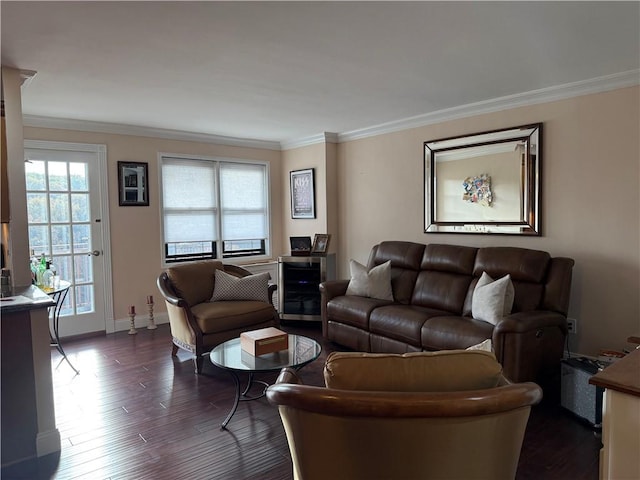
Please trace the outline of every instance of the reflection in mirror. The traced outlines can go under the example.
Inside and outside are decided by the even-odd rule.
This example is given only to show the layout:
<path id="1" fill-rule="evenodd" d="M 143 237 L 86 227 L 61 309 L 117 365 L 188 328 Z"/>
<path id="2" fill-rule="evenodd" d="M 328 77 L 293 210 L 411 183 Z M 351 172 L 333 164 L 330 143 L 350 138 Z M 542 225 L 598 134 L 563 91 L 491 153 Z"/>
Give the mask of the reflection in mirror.
<path id="1" fill-rule="evenodd" d="M 425 142 L 425 233 L 468 233 L 540 235 L 540 168 L 541 136 L 542 124 L 525 126 L 465 136 Z"/>

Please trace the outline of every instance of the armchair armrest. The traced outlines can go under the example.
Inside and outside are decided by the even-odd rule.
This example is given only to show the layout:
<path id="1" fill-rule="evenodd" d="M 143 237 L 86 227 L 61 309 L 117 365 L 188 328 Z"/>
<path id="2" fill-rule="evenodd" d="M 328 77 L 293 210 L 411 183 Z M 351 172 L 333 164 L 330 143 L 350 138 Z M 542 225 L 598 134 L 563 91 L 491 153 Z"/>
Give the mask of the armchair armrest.
<path id="1" fill-rule="evenodd" d="M 168 276 L 164 271 L 159 277 L 157 281 L 157 285 L 159 290 L 166 301 L 173 305 L 177 307 L 184 308 L 188 308 L 188 305 L 186 301 L 180 297 L 178 297 L 175 293 L 169 286 L 170 280 L 169 282 Z"/>

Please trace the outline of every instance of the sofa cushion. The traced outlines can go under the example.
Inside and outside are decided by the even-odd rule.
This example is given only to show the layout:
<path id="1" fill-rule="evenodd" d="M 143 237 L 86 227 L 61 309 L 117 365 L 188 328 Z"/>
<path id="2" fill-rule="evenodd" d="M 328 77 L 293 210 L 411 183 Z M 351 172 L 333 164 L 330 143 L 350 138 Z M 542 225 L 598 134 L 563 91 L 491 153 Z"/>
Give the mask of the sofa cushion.
<path id="1" fill-rule="evenodd" d="M 328 302 L 326 306 L 327 316 L 335 321 L 367 330 L 369 329 L 369 318 L 372 311 L 378 307 L 391 304 L 391 302 L 383 300 L 357 296 L 340 296 L 334 298 Z"/>
<path id="2" fill-rule="evenodd" d="M 347 288 L 346 295 L 355 295 L 386 300 L 393 301 L 393 297 L 391 285 L 391 262 L 389 261 L 369 269 L 365 266 L 352 259 L 350 262 L 350 269 L 351 277 Z"/>
<path id="3" fill-rule="evenodd" d="M 168 277 L 177 294 L 187 302 L 191 306 L 208 301 L 212 294 L 214 287 L 215 272 L 219 269 L 223 269 L 223 262 L 216 260 L 210 260 L 198 262 L 188 263 L 168 268 L 166 271 Z"/>
<path id="4" fill-rule="evenodd" d="M 429 318 L 437 316 L 448 315 L 445 311 L 409 305 L 391 305 L 378 307 L 371 312 L 369 323 L 369 329 L 371 333 L 377 334 L 409 344 L 419 348 L 422 348 L 421 337 L 421 330 L 423 325 Z"/>
<path id="5" fill-rule="evenodd" d="M 490 323 L 466 317 L 454 316 L 439 316 L 430 318 L 426 321 L 421 330 L 421 341 L 422 347 L 426 350 L 459 349 L 464 349 L 477 344 L 489 338 L 492 338 L 494 326 Z"/>
<path id="6" fill-rule="evenodd" d="M 455 273 L 472 276 L 476 254 L 478 249 L 474 247 L 436 244 L 430 244 L 426 246 L 421 264 L 421 269 Z"/>
<path id="7" fill-rule="evenodd" d="M 483 272 L 475 287 L 472 300 L 472 314 L 473 318 L 491 323 L 495 325 L 505 316 L 510 315 L 514 300 L 514 288 L 509 274 L 497 280 L 493 280 L 486 272 Z"/>
<path id="8" fill-rule="evenodd" d="M 484 272 L 496 279 L 510 273 L 513 281 L 539 283 L 543 283 L 550 260 L 550 256 L 548 252 L 514 247 L 486 247 L 478 249 L 473 272 L 475 276 L 479 277 Z"/>
<path id="9" fill-rule="evenodd" d="M 211 301 L 234 300 L 252 300 L 265 302 L 269 302 L 268 283 L 271 275 L 267 272 L 250 275 L 243 277 L 238 277 L 229 274 L 221 270 L 215 270 L 215 284 Z"/>
<path id="10" fill-rule="evenodd" d="M 252 327 L 262 322 L 267 321 L 275 316 L 275 310 L 271 304 L 260 301 L 218 301 L 216 302 L 206 302 L 193 306 L 191 310 L 201 330 L 206 334 L 221 332 L 228 330 L 238 329 L 246 327 Z"/>
<path id="11" fill-rule="evenodd" d="M 375 391 L 428 392 L 444 392 L 494 388 L 499 384 L 502 376 L 502 367 L 491 352 L 476 350 L 450 350 L 435 352 L 418 352 L 402 354 L 384 354 L 353 352 L 333 352 L 327 358 L 324 370 L 325 383 L 328 388 L 352 390 Z"/>
<path id="12" fill-rule="evenodd" d="M 425 248 L 425 245 L 411 242 L 399 241 L 387 241 L 373 247 L 369 257 L 368 265 L 370 268 L 381 264 L 387 261 L 391 260 L 391 278 L 393 297 L 396 302 L 404 304 L 409 304 Z"/>
<path id="13" fill-rule="evenodd" d="M 391 259 L 392 267 L 397 268 L 419 271 L 421 261 L 425 247 L 425 245 L 411 242 L 399 241 L 385 241 L 373 247 L 369 260 L 369 266 L 374 266 L 385 262 Z"/>
<path id="14" fill-rule="evenodd" d="M 411 304 L 414 305 L 442 310 L 458 315 L 462 314 L 462 311 L 467 293 L 472 277 L 467 275 L 463 275 L 446 272 L 424 270 L 420 272 L 416 281 L 411 300 Z"/>

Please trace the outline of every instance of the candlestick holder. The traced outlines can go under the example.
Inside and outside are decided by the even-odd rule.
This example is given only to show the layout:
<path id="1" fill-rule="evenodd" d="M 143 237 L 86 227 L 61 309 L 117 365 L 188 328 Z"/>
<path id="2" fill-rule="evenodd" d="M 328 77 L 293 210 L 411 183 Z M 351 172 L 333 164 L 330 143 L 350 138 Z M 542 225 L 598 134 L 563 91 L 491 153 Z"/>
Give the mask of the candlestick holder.
<path id="1" fill-rule="evenodd" d="M 157 329 L 157 325 L 154 322 L 153 310 L 154 306 L 154 303 L 155 302 L 151 301 L 147 303 L 148 309 L 148 322 L 147 329 L 152 330 Z"/>
<path id="2" fill-rule="evenodd" d="M 135 313 L 131 313 L 130 311 L 129 315 L 130 319 L 130 329 L 128 333 L 130 335 L 138 334 L 137 333 L 137 331 L 135 327 Z"/>

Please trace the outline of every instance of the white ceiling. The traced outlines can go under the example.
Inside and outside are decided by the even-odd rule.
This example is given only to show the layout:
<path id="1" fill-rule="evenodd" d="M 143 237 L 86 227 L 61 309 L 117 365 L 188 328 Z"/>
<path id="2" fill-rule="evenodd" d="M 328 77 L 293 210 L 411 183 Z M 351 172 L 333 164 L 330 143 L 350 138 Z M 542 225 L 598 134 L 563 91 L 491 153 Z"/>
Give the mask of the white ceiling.
<path id="1" fill-rule="evenodd" d="M 640 2 L 135 2 L 0 2 L 2 65 L 38 72 L 23 90 L 23 113 L 27 115 L 155 128 L 285 143 L 327 132 L 342 134 L 502 98 L 602 78 L 640 78 Z"/>

